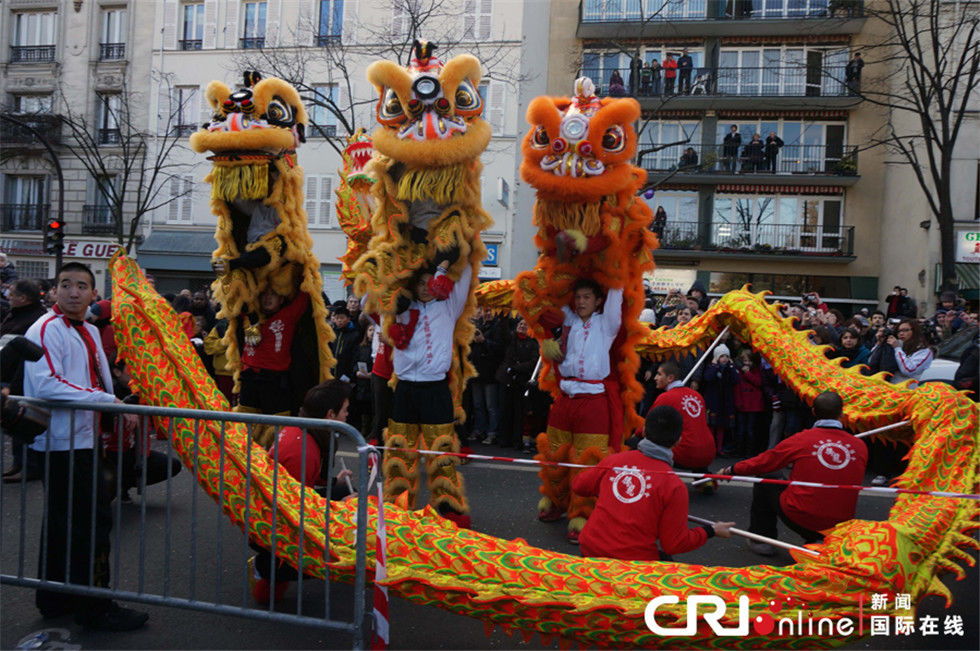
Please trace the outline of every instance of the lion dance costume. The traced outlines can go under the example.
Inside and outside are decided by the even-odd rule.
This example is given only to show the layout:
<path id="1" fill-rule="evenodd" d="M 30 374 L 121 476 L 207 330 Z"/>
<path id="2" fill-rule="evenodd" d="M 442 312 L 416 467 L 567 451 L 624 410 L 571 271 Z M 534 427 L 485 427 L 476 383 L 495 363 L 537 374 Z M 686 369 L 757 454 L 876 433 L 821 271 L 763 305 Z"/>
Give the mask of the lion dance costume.
<path id="1" fill-rule="evenodd" d="M 352 284 L 354 279 L 353 266 L 366 250 L 372 236 L 371 219 L 374 209 L 374 200 L 369 191 L 377 180 L 365 169 L 373 156 L 373 147 L 370 138 L 362 127 L 347 137 L 347 144 L 342 155 L 343 167 L 339 172 L 339 186 L 336 192 L 337 199 L 336 210 L 338 217 L 338 222 L 348 239 L 346 252 L 340 259 L 342 266 L 341 274 L 345 284 Z"/>
<path id="2" fill-rule="evenodd" d="M 205 95 L 215 114 L 210 122 L 190 137 L 190 145 L 198 154 L 210 150 L 213 167 L 205 181 L 211 184 L 211 210 L 217 217 L 216 238 L 218 245 L 211 258 L 219 276 L 211 288 L 221 308 L 217 317 L 229 320 L 225 339 L 229 364 L 235 371 L 236 386 L 240 386 L 243 347 L 259 345 L 264 320 L 257 297 L 267 288 L 291 301 L 301 292 L 309 298 L 309 305 L 297 321 L 292 351 L 275 349 L 277 353 L 292 356 L 288 363 L 290 377 L 288 402 L 298 405 L 307 388 L 330 377 L 335 361 L 328 346 L 335 336 L 327 322 L 319 265 L 312 253 L 312 240 L 307 230 L 307 215 L 303 207 L 303 171 L 297 164 L 296 149 L 305 139 L 306 113 L 296 89 L 279 78 L 262 79 L 258 73 L 246 71 L 244 87 L 233 91 L 220 81 L 211 81 Z M 255 436 L 263 445 L 271 442 L 272 431 L 256 428 Z M 240 405 L 241 411 L 256 411 Z"/>
<path id="3" fill-rule="evenodd" d="M 624 432 L 643 424 L 633 407 L 643 394 L 635 376 L 640 363 L 635 347 L 649 329 L 637 320 L 645 300 L 641 274 L 654 268 L 651 251 L 657 244 L 648 227 L 652 217 L 649 207 L 636 196 L 645 180 L 645 171 L 630 164 L 636 148 L 636 135 L 631 123 L 639 117 L 639 106 L 634 99 L 596 98 L 592 81 L 584 77 L 575 81 L 575 96 L 570 99 L 540 97 L 531 102 L 526 116 L 531 127 L 523 142 L 522 176 L 538 193 L 533 215 L 538 231 L 534 241 L 541 252 L 535 268 L 516 275 L 513 305 L 527 321 L 530 330 L 542 343 L 542 386 L 560 398 L 557 364 L 547 360 L 555 347 L 551 332 L 562 325 L 562 307 L 570 304 L 573 284 L 582 277 L 596 281 L 604 291 L 623 289 L 622 324 L 610 351 L 610 374 L 603 382 L 610 415 L 609 426 L 602 431 L 573 432 L 551 425 L 538 438 L 539 460 L 593 465 L 610 453 L 620 450 Z M 538 508 L 540 514 L 568 512 L 570 537 L 577 537 L 593 507 L 595 500 L 570 492 L 571 476 L 567 468 L 543 467 L 540 473 L 542 498 Z"/>
<path id="4" fill-rule="evenodd" d="M 384 439 L 387 447 L 413 450 L 421 445 L 431 450 L 454 452 L 459 449 L 452 419 L 462 419 L 461 397 L 466 381 L 476 373 L 468 360 L 469 343 L 475 330 L 470 318 L 477 308 L 474 294 L 479 266 L 488 253 L 479 236 L 492 222 L 481 206 L 479 157 L 489 142 L 491 129 L 481 116 L 484 104 L 476 88 L 483 74 L 480 62 L 473 55 L 458 55 L 444 64 L 433 55 L 434 44 L 415 41 L 415 57 L 407 69 L 389 61 L 377 61 L 368 68 L 367 77 L 380 93 L 376 113 L 380 126 L 372 135 L 375 156 L 365 171 L 378 180 L 373 191 L 376 205 L 371 224 L 373 235 L 365 252 L 353 266 L 355 294 L 366 297 L 366 312 L 380 314 L 384 330 L 401 350 L 410 343 L 416 320 L 403 324 L 411 304 L 413 285 L 419 274 L 441 261 L 449 261 L 448 273 L 438 277 L 444 288 L 456 281 L 468 283 L 465 302 L 445 336 L 452 339 L 447 379 L 453 412 L 427 422 L 424 414 L 399 422 L 399 387 L 398 366 L 398 351 L 395 355 L 395 407 Z M 464 516 L 468 511 L 462 481 L 455 468 L 456 458 L 437 455 L 426 460 L 432 504 Z M 387 450 L 384 463 L 386 501 L 398 498 L 411 507 L 416 499 L 418 453 Z"/>

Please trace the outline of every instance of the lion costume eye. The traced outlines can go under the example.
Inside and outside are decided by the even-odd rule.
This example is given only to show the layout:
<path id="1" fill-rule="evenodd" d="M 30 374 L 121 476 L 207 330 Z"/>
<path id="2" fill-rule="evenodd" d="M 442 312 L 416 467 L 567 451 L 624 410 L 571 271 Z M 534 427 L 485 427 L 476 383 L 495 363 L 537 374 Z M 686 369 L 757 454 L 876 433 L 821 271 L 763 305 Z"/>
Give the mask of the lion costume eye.
<path id="1" fill-rule="evenodd" d="M 406 119 L 404 109 L 397 95 L 393 89 L 387 89 L 383 94 L 378 106 L 378 120 L 384 122 L 398 122 Z"/>
<path id="2" fill-rule="evenodd" d="M 626 145 L 626 138 L 624 130 L 619 126 L 612 126 L 605 131 L 601 143 L 604 150 L 613 153 L 617 153 L 623 151 Z"/>
<path id="3" fill-rule="evenodd" d="M 531 139 L 532 146 L 539 149 L 543 149 L 548 147 L 550 143 L 550 139 L 546 130 L 543 126 L 537 126 Z"/>
<path id="4" fill-rule="evenodd" d="M 291 127 L 295 124 L 294 112 L 292 107 L 277 96 L 270 100 L 265 113 L 265 119 L 272 125 Z"/>
<path id="5" fill-rule="evenodd" d="M 457 114 L 466 117 L 477 115 L 481 113 L 483 102 L 482 98 L 469 81 L 464 79 L 459 84 L 454 95 L 455 110 Z"/>

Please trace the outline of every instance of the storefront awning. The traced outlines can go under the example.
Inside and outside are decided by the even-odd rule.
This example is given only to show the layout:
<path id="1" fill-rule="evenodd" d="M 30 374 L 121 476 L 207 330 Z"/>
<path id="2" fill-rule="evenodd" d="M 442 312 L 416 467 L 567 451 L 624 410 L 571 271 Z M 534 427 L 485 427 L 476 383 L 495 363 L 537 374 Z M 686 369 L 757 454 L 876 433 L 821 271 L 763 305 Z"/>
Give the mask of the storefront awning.
<path id="1" fill-rule="evenodd" d="M 958 283 L 958 292 L 960 296 L 968 300 L 980 300 L 980 265 L 973 263 L 955 263 L 954 267 Z M 938 293 L 942 277 L 942 266 L 937 264 L 935 277 L 937 286 L 936 290 Z"/>
<path id="2" fill-rule="evenodd" d="M 217 246 L 212 231 L 201 231 L 154 229 L 137 251 L 139 265 L 145 269 L 192 271 L 211 271 L 211 254 Z"/>

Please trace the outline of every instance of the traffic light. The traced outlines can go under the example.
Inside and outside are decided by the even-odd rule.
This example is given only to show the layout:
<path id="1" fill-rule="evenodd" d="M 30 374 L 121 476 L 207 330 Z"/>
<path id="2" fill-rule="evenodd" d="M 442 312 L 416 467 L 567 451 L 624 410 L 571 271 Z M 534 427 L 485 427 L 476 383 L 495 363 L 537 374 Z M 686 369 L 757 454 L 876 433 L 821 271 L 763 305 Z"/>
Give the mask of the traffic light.
<path id="1" fill-rule="evenodd" d="M 44 233 L 44 250 L 48 253 L 57 253 L 63 250 L 64 228 L 64 223 L 60 219 L 52 218 L 47 223 Z"/>

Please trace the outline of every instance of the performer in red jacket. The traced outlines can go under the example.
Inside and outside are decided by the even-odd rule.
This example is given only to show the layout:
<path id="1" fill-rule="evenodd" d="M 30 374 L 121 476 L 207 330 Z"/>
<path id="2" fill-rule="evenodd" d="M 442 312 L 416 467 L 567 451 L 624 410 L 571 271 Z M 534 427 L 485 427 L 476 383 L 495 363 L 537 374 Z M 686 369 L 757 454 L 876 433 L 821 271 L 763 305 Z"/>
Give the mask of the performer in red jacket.
<path id="1" fill-rule="evenodd" d="M 599 496 L 596 504 L 579 537 L 582 555 L 644 561 L 669 560 L 667 555 L 691 551 L 701 546 L 712 536 L 730 537 L 732 522 L 723 522 L 691 528 L 687 527 L 688 493 L 683 483 L 672 471 L 672 447 L 681 438 L 683 419 L 676 409 L 666 406 L 655 406 L 646 417 L 644 436 L 637 449 L 608 456 L 595 467 L 583 471 L 573 479 L 573 491 L 582 495 Z"/>
<path id="2" fill-rule="evenodd" d="M 815 426 L 788 437 L 770 450 L 721 470 L 719 474 L 762 475 L 792 465 L 790 481 L 832 484 L 862 484 L 868 458 L 867 448 L 864 442 L 845 431 L 839 419 L 843 410 L 843 401 L 837 393 L 827 391 L 818 395 L 813 404 Z M 854 490 L 830 489 L 798 485 L 755 484 L 753 491 L 749 531 L 773 538 L 777 538 L 777 517 L 787 526 L 801 535 L 808 544 L 823 539 L 821 532 L 854 517 L 858 493 Z M 761 555 L 771 555 L 775 552 L 769 544 L 749 541 L 749 547 Z"/>
<path id="3" fill-rule="evenodd" d="M 675 362 L 669 361 L 660 364 L 654 379 L 657 388 L 665 391 L 654 401 L 654 406 L 670 406 L 677 410 L 683 418 L 683 430 L 679 441 L 672 447 L 674 466 L 700 472 L 707 472 L 708 466 L 714 461 L 716 450 L 715 442 L 707 423 L 707 410 L 703 399 L 697 391 L 684 386 L 679 367 Z"/>

